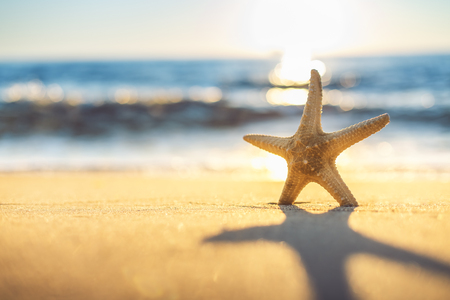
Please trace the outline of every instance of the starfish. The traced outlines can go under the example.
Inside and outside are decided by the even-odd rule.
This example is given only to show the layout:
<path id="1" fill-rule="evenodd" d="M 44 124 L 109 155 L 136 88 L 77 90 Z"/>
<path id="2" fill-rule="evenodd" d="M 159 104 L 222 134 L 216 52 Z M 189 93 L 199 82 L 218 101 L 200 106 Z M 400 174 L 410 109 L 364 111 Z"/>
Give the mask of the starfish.
<path id="1" fill-rule="evenodd" d="M 315 182 L 324 187 L 341 206 L 358 206 L 357 201 L 340 176 L 335 164 L 336 157 L 347 148 L 377 132 L 389 123 L 389 115 L 385 114 L 356 124 L 336 132 L 326 133 L 322 130 L 321 122 L 322 102 L 322 88 L 320 74 L 313 69 L 311 75 L 308 98 L 305 105 L 299 128 L 292 137 L 280 137 L 252 134 L 244 136 L 244 140 L 262 149 L 282 157 L 286 160 L 288 167 L 288 175 L 281 195 L 278 204 L 283 205 L 292 205 L 303 188 L 310 182 Z"/>

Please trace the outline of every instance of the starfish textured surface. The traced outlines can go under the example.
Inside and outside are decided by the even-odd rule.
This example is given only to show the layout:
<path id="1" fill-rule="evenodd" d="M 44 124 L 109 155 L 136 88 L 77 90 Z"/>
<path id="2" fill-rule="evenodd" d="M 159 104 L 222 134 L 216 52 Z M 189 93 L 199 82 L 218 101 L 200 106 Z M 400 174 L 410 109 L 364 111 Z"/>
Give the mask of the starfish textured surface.
<path id="1" fill-rule="evenodd" d="M 305 105 L 299 128 L 292 137 L 280 137 L 250 134 L 244 136 L 244 140 L 262 149 L 282 157 L 287 160 L 288 170 L 288 175 L 278 203 L 282 205 L 292 205 L 302 189 L 310 182 L 316 182 L 326 189 L 341 206 L 358 206 L 357 201 L 338 173 L 335 163 L 337 156 L 346 149 L 356 143 L 379 131 L 389 123 L 389 115 L 385 114 L 356 124 L 336 132 L 328 133 L 323 132 L 321 124 L 322 102 L 322 88 L 320 75 L 316 70 L 312 70 L 307 101 Z"/>

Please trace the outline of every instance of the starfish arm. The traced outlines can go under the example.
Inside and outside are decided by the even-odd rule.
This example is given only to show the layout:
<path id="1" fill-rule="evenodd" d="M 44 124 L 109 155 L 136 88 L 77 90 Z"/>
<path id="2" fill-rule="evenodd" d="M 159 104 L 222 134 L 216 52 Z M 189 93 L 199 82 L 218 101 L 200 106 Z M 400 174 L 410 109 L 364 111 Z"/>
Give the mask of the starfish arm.
<path id="1" fill-rule="evenodd" d="M 292 142 L 292 139 L 288 137 L 278 137 L 263 135 L 250 134 L 244 136 L 244 140 L 254 145 L 255 146 L 274 154 L 278 155 L 286 159 L 286 151 L 289 147 Z"/>
<path id="2" fill-rule="evenodd" d="M 379 116 L 356 124 L 348 127 L 339 131 L 332 133 L 328 135 L 331 145 L 330 149 L 332 149 L 337 155 L 349 147 L 358 142 L 381 130 L 383 128 L 388 124 L 390 119 L 388 114 L 384 114 Z"/>
<path id="3" fill-rule="evenodd" d="M 321 79 L 318 71 L 313 69 L 311 73 L 308 98 L 306 103 L 304 109 L 300 124 L 295 136 L 303 136 L 315 133 L 323 134 L 321 124 L 322 100 L 322 88 Z"/>
<path id="4" fill-rule="evenodd" d="M 325 166 L 320 172 L 319 179 L 315 180 L 315 181 L 327 190 L 338 203 L 342 206 L 359 206 L 355 198 L 341 177 L 333 161 Z"/>
<path id="5" fill-rule="evenodd" d="M 278 202 L 279 205 L 292 205 L 295 201 L 301 191 L 310 181 L 307 176 L 299 172 L 289 169 L 288 174 L 283 190 Z"/>

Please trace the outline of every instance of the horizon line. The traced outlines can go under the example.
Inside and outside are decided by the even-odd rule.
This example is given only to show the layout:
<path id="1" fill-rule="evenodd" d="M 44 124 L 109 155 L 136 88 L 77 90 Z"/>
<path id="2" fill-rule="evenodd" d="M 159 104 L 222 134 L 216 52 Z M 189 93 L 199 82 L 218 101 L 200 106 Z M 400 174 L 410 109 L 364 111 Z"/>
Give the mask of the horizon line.
<path id="1" fill-rule="evenodd" d="M 265 55 L 220 56 L 208 56 L 206 55 L 202 57 L 198 56 L 131 56 L 112 56 L 108 57 L 102 56 L 94 56 L 76 57 L 72 56 L 54 57 L 44 57 L 40 56 L 30 57 L 0 57 L 0 63 L 36 63 L 69 62 L 95 62 L 130 61 L 193 61 L 244 60 L 280 60 L 282 56 L 281 51 L 279 54 Z M 343 55 L 321 55 L 313 56 L 313 59 L 365 58 L 390 57 L 404 57 L 427 56 L 443 56 L 450 55 L 450 50 L 445 51 L 432 51 L 416 52 L 394 53 L 351 54 Z"/>

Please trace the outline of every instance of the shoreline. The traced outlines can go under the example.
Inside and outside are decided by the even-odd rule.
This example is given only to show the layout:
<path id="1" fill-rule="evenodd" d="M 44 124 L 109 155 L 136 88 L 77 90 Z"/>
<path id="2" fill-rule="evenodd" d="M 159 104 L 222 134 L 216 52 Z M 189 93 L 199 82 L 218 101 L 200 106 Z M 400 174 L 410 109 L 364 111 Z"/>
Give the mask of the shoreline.
<path id="1" fill-rule="evenodd" d="M 275 205 L 284 182 L 244 181 L 222 178 L 158 178 L 132 173 L 72 173 L 44 174 L 0 174 L 0 266 L 0 299 L 45 299 L 50 298 L 87 299 L 296 299 L 327 298 L 324 289 L 354 299 L 397 299 L 402 297 L 440 299 L 450 297 L 450 239 L 450 186 L 445 182 L 416 180 L 412 182 L 347 182 L 360 204 L 357 208 L 340 207 L 324 189 L 315 184 L 308 185 L 292 207 Z"/>

